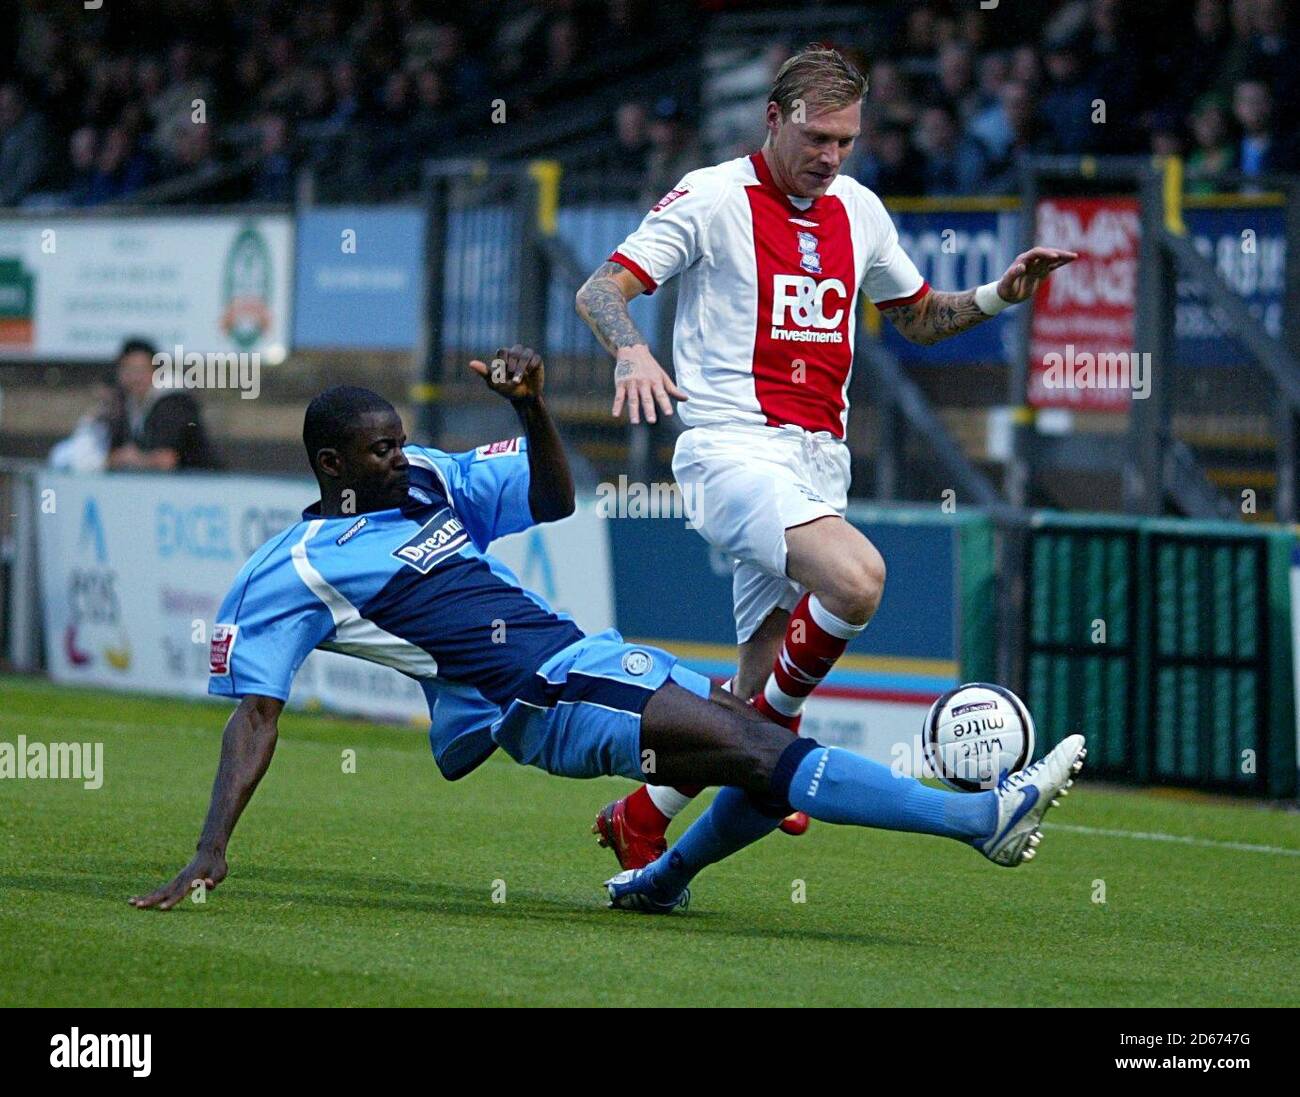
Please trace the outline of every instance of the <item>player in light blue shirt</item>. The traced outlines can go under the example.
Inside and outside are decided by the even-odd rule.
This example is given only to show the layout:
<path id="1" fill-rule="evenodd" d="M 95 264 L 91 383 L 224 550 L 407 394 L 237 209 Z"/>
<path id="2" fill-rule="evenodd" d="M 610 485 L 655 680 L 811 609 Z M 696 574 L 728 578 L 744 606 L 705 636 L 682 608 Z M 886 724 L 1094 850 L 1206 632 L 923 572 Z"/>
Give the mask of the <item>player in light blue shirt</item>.
<path id="1" fill-rule="evenodd" d="M 651 783 L 726 786 L 708 810 L 658 862 L 606 882 L 612 905 L 667 912 L 685 903 L 687 882 L 698 870 L 771 831 L 793 809 L 822 820 L 946 835 L 972 843 L 997 863 L 1017 864 L 1036 843 L 1037 822 L 1081 755 L 1082 742 L 1037 785 L 972 795 L 938 791 L 847 751 L 797 739 L 659 648 L 625 643 L 614 629 L 587 637 L 566 615 L 556 613 L 486 550 L 493 539 L 573 513 L 574 489 L 563 447 L 542 398 L 544 368 L 535 352 L 517 345 L 473 366 L 492 389 L 513 402 L 525 435 L 457 454 L 407 444 L 400 419 L 389 403 L 365 388 L 339 387 L 318 395 L 306 410 L 303 440 L 322 495 L 298 523 L 271 539 L 245 563 L 217 613 L 210 655 L 210 693 L 241 699 L 226 728 L 208 815 L 193 859 L 174 879 L 132 905 L 170 909 L 200 881 L 209 889 L 226 878 L 229 835 L 273 758 L 279 716 L 298 668 L 314 648 L 335 651 L 392 667 L 420 682 L 430 704 L 432 752 L 443 775 L 454 780 L 470 772 L 499 747 L 515 760 L 566 777 L 616 774 Z"/>

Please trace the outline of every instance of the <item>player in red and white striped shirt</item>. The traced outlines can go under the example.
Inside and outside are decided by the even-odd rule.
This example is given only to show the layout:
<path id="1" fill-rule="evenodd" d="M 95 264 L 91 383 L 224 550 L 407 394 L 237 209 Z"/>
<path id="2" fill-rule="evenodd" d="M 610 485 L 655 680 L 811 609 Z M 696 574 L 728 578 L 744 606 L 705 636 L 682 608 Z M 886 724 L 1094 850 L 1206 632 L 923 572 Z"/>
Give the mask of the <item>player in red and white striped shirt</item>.
<path id="1" fill-rule="evenodd" d="M 766 717 L 797 732 L 804 701 L 874 614 L 884 589 L 885 563 L 868 539 L 844 519 L 851 467 L 845 437 L 858 293 L 864 294 L 912 341 L 929 344 L 959 334 L 1031 295 L 1050 272 L 1077 256 L 1040 246 L 1018 256 L 999 282 L 957 293 L 932 290 L 899 245 L 896 229 L 876 195 L 839 170 L 858 136 L 865 79 L 836 50 L 810 47 L 786 61 L 777 74 L 766 109 L 767 140 L 760 152 L 687 174 L 585 283 L 577 297 L 577 309 L 616 361 L 614 416 L 626 406 L 632 423 L 672 414 L 674 397 L 687 429 L 678 440 L 672 465 L 696 526 L 710 543 L 735 560 L 733 591 L 739 651 L 732 691 L 753 701 Z M 647 786 L 601 811 L 595 828 L 626 868 L 640 867 L 664 851 L 666 825 L 697 790 Z M 628 315 L 627 301 L 681 276 L 672 347 L 676 384 L 662 369 Z M 807 817 L 791 816 L 782 829 L 802 834 Z"/>

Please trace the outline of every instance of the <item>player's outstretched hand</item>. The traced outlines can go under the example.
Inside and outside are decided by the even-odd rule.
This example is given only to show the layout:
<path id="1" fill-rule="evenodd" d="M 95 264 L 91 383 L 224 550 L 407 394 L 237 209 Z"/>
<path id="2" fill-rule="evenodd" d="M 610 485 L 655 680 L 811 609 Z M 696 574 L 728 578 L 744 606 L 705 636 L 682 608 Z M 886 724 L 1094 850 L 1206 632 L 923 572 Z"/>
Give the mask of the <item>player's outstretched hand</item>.
<path id="1" fill-rule="evenodd" d="M 997 293 L 1003 300 L 1013 303 L 1019 303 L 1029 300 L 1043 281 L 1055 270 L 1077 259 L 1078 253 L 1044 247 L 1035 247 L 1017 256 L 997 285 Z"/>
<path id="2" fill-rule="evenodd" d="M 227 862 L 223 856 L 209 853 L 197 853 L 191 862 L 169 882 L 148 895 L 131 897 L 129 903 L 139 909 L 156 908 L 163 911 L 170 910 L 189 895 L 200 880 L 205 891 L 214 889 L 228 874 Z"/>
<path id="3" fill-rule="evenodd" d="M 541 395 L 544 382 L 544 366 L 541 356 L 530 348 L 517 344 L 509 348 L 498 348 L 490 364 L 477 359 L 470 361 L 469 368 L 484 379 L 490 389 L 497 394 L 513 401 L 532 399 Z"/>
<path id="4" fill-rule="evenodd" d="M 670 397 L 686 401 L 687 395 L 679 389 L 644 345 L 620 349 L 615 370 L 616 391 L 611 414 L 617 419 L 626 403 L 630 422 L 637 425 L 643 412 L 647 423 L 656 423 L 656 403 L 666 416 L 674 415 Z"/>

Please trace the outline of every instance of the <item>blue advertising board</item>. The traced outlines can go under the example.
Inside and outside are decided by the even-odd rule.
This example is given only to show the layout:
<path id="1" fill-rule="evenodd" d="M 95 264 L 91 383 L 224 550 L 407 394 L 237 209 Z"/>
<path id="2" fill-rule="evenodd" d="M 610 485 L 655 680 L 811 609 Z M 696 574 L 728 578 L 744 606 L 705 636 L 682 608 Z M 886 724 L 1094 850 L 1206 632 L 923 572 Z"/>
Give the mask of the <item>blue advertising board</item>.
<path id="1" fill-rule="evenodd" d="M 936 289 L 948 291 L 967 289 L 999 279 L 1019 251 L 1020 218 L 1018 212 L 891 211 L 899 233 L 900 246 L 913 260 L 923 277 Z M 901 360 L 911 363 L 953 364 L 1009 361 L 1014 351 L 1015 316 L 1005 313 L 958 338 L 928 347 L 908 343 L 887 321 L 881 325 L 882 340 Z"/>
<path id="2" fill-rule="evenodd" d="M 1279 207 L 1188 209 L 1184 218 L 1197 250 L 1213 263 L 1220 276 L 1241 296 L 1266 333 L 1275 338 L 1282 338 L 1286 266 L 1285 211 Z M 1177 286 L 1176 331 L 1179 364 L 1237 366 L 1253 361 L 1240 343 L 1216 323 L 1203 295 L 1187 279 L 1180 279 Z"/>
<path id="3" fill-rule="evenodd" d="M 826 682 L 831 693 L 881 700 L 928 700 L 956 683 L 961 659 L 959 639 L 960 597 L 955 523 L 940 517 L 901 509 L 895 517 L 873 507 L 867 513 L 848 516 L 879 548 L 889 568 L 883 600 L 869 627 L 853 642 Z M 623 635 L 669 648 L 699 670 L 722 679 L 734 672 L 736 639 L 732 606 L 732 569 L 730 560 L 709 546 L 684 518 L 661 517 L 652 519 L 609 519 L 616 620 Z"/>
<path id="4" fill-rule="evenodd" d="M 294 344 L 300 348 L 336 348 L 410 351 L 418 344 L 422 303 L 425 214 L 422 209 L 398 207 L 336 207 L 304 211 L 298 215 L 295 275 Z"/>

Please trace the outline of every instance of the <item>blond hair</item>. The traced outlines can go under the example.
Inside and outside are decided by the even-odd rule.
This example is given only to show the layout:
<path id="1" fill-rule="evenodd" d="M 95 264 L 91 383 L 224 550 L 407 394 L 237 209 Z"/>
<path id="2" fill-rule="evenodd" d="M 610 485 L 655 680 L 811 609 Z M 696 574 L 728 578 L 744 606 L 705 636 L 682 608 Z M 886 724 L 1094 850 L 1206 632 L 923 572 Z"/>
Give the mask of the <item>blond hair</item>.
<path id="1" fill-rule="evenodd" d="M 805 113 L 812 113 L 816 110 L 836 110 L 860 101 L 866 93 L 867 78 L 836 49 L 815 44 L 807 46 L 786 60 L 778 69 L 767 101 L 777 103 L 783 119 L 788 119 L 798 103 L 803 104 Z"/>

